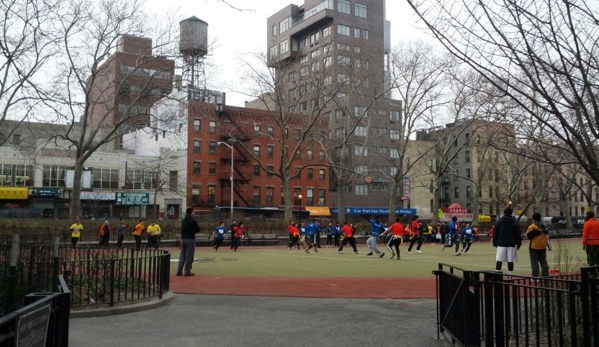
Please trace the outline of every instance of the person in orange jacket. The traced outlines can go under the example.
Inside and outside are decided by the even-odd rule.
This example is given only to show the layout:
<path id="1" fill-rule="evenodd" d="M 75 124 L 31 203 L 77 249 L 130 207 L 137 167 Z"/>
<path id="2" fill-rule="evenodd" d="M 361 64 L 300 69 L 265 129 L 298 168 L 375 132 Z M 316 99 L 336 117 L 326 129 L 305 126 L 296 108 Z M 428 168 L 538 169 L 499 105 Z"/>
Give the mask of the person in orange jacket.
<path id="1" fill-rule="evenodd" d="M 100 230 L 100 238 L 99 243 L 100 247 L 108 247 L 111 231 L 112 233 L 112 228 L 108 220 L 105 220 L 103 224 L 101 225 Z"/>
<path id="2" fill-rule="evenodd" d="M 582 242 L 583 246 L 583 250 L 585 250 L 587 255 L 587 262 L 589 266 L 595 266 L 599 265 L 599 222 L 595 217 L 595 213 L 589 210 L 586 214 L 585 222 L 583 226 Z"/>

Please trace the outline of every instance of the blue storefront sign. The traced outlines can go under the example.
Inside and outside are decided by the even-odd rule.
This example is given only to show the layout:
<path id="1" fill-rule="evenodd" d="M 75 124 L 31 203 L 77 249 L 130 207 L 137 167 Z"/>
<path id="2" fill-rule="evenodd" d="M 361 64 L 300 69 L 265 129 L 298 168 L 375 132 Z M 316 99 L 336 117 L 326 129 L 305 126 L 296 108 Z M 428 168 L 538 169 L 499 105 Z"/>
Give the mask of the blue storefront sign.
<path id="1" fill-rule="evenodd" d="M 362 213 L 368 215 L 389 215 L 389 208 L 377 207 L 345 207 L 345 215 L 359 215 Z M 394 213 L 397 215 L 417 215 L 417 209 L 396 208 Z M 331 208 L 331 215 L 338 215 L 338 208 Z"/>

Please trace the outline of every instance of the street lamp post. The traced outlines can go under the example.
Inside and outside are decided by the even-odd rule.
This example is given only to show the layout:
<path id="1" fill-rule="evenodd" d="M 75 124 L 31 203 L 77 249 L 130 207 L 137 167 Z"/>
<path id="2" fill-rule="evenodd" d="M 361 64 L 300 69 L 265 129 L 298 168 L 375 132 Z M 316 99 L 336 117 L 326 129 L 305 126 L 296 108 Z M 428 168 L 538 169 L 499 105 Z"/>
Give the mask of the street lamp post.
<path id="1" fill-rule="evenodd" d="M 234 202 L 234 144 L 237 142 L 233 139 L 228 140 L 229 143 L 220 141 L 216 143 L 218 144 L 216 145 L 224 145 L 230 148 L 231 152 L 231 158 L 230 167 L 231 165 L 230 174 L 230 224 L 234 223 L 233 222 Z"/>
<path id="2" fill-rule="evenodd" d="M 302 204 L 302 198 L 303 198 L 302 194 L 299 194 L 297 197 L 299 201 L 299 224 L 298 228 L 301 228 L 301 216 L 302 212 L 301 208 Z"/>

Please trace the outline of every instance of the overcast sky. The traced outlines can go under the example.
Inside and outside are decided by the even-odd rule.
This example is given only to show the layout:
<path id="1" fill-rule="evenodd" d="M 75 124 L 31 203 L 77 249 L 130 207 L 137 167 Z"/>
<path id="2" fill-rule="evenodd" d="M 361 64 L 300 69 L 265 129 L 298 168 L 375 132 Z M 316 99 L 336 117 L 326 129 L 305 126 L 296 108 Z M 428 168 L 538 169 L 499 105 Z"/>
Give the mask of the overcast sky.
<path id="1" fill-rule="evenodd" d="M 208 30 L 209 42 L 216 41 L 209 53 L 207 65 L 215 66 L 210 73 L 210 87 L 227 92 L 227 105 L 243 106 L 248 97 L 231 91 L 233 86 L 241 84 L 239 76 L 242 72 L 238 58 L 240 54 L 266 51 L 267 18 L 291 3 L 298 5 L 303 4 L 303 0 L 258 0 L 254 1 L 242 0 L 225 0 L 230 6 L 218 0 L 197 0 L 193 1 L 185 0 L 147 0 L 148 9 L 157 14 L 176 11 L 180 14 L 182 20 L 192 16 L 197 17 L 208 23 Z M 404 0 L 386 0 L 386 12 L 387 20 L 391 21 L 391 43 L 394 47 L 401 41 L 408 41 L 414 39 L 426 39 L 424 32 L 418 28 L 423 26 L 416 23 L 416 17 Z M 243 9 L 243 11 L 235 10 L 232 6 Z"/>

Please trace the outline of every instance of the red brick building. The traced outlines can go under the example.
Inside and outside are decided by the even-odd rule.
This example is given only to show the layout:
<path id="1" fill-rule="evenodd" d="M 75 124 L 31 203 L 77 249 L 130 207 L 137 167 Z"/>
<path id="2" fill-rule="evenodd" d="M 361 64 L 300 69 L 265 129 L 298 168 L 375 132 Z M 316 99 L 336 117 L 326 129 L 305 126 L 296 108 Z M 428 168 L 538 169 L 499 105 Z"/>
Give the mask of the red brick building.
<path id="1" fill-rule="evenodd" d="M 278 207 L 284 204 L 281 178 L 270 172 L 278 172 L 281 162 L 281 152 L 283 148 L 278 140 L 282 138 L 282 128 L 275 123 L 275 117 L 267 111 L 262 110 L 202 103 L 189 101 L 188 109 L 189 115 L 187 184 L 188 186 L 187 205 L 199 208 L 212 208 L 216 206 L 230 206 L 231 189 L 230 184 L 231 160 L 231 148 L 218 142 L 230 143 L 231 139 L 236 140 L 233 146 L 234 188 L 234 206 L 239 207 Z M 290 181 L 290 196 L 303 195 L 302 205 L 329 206 L 329 169 L 325 166 L 326 158 L 321 142 L 325 138 L 319 132 L 328 129 L 328 120 L 322 119 L 316 124 L 314 133 L 309 133 L 293 163 L 290 174 L 300 169 L 300 176 Z M 292 115 L 287 125 L 288 141 L 288 148 L 294 148 L 302 131 L 306 115 Z M 292 204 L 298 204 L 297 198 Z"/>

